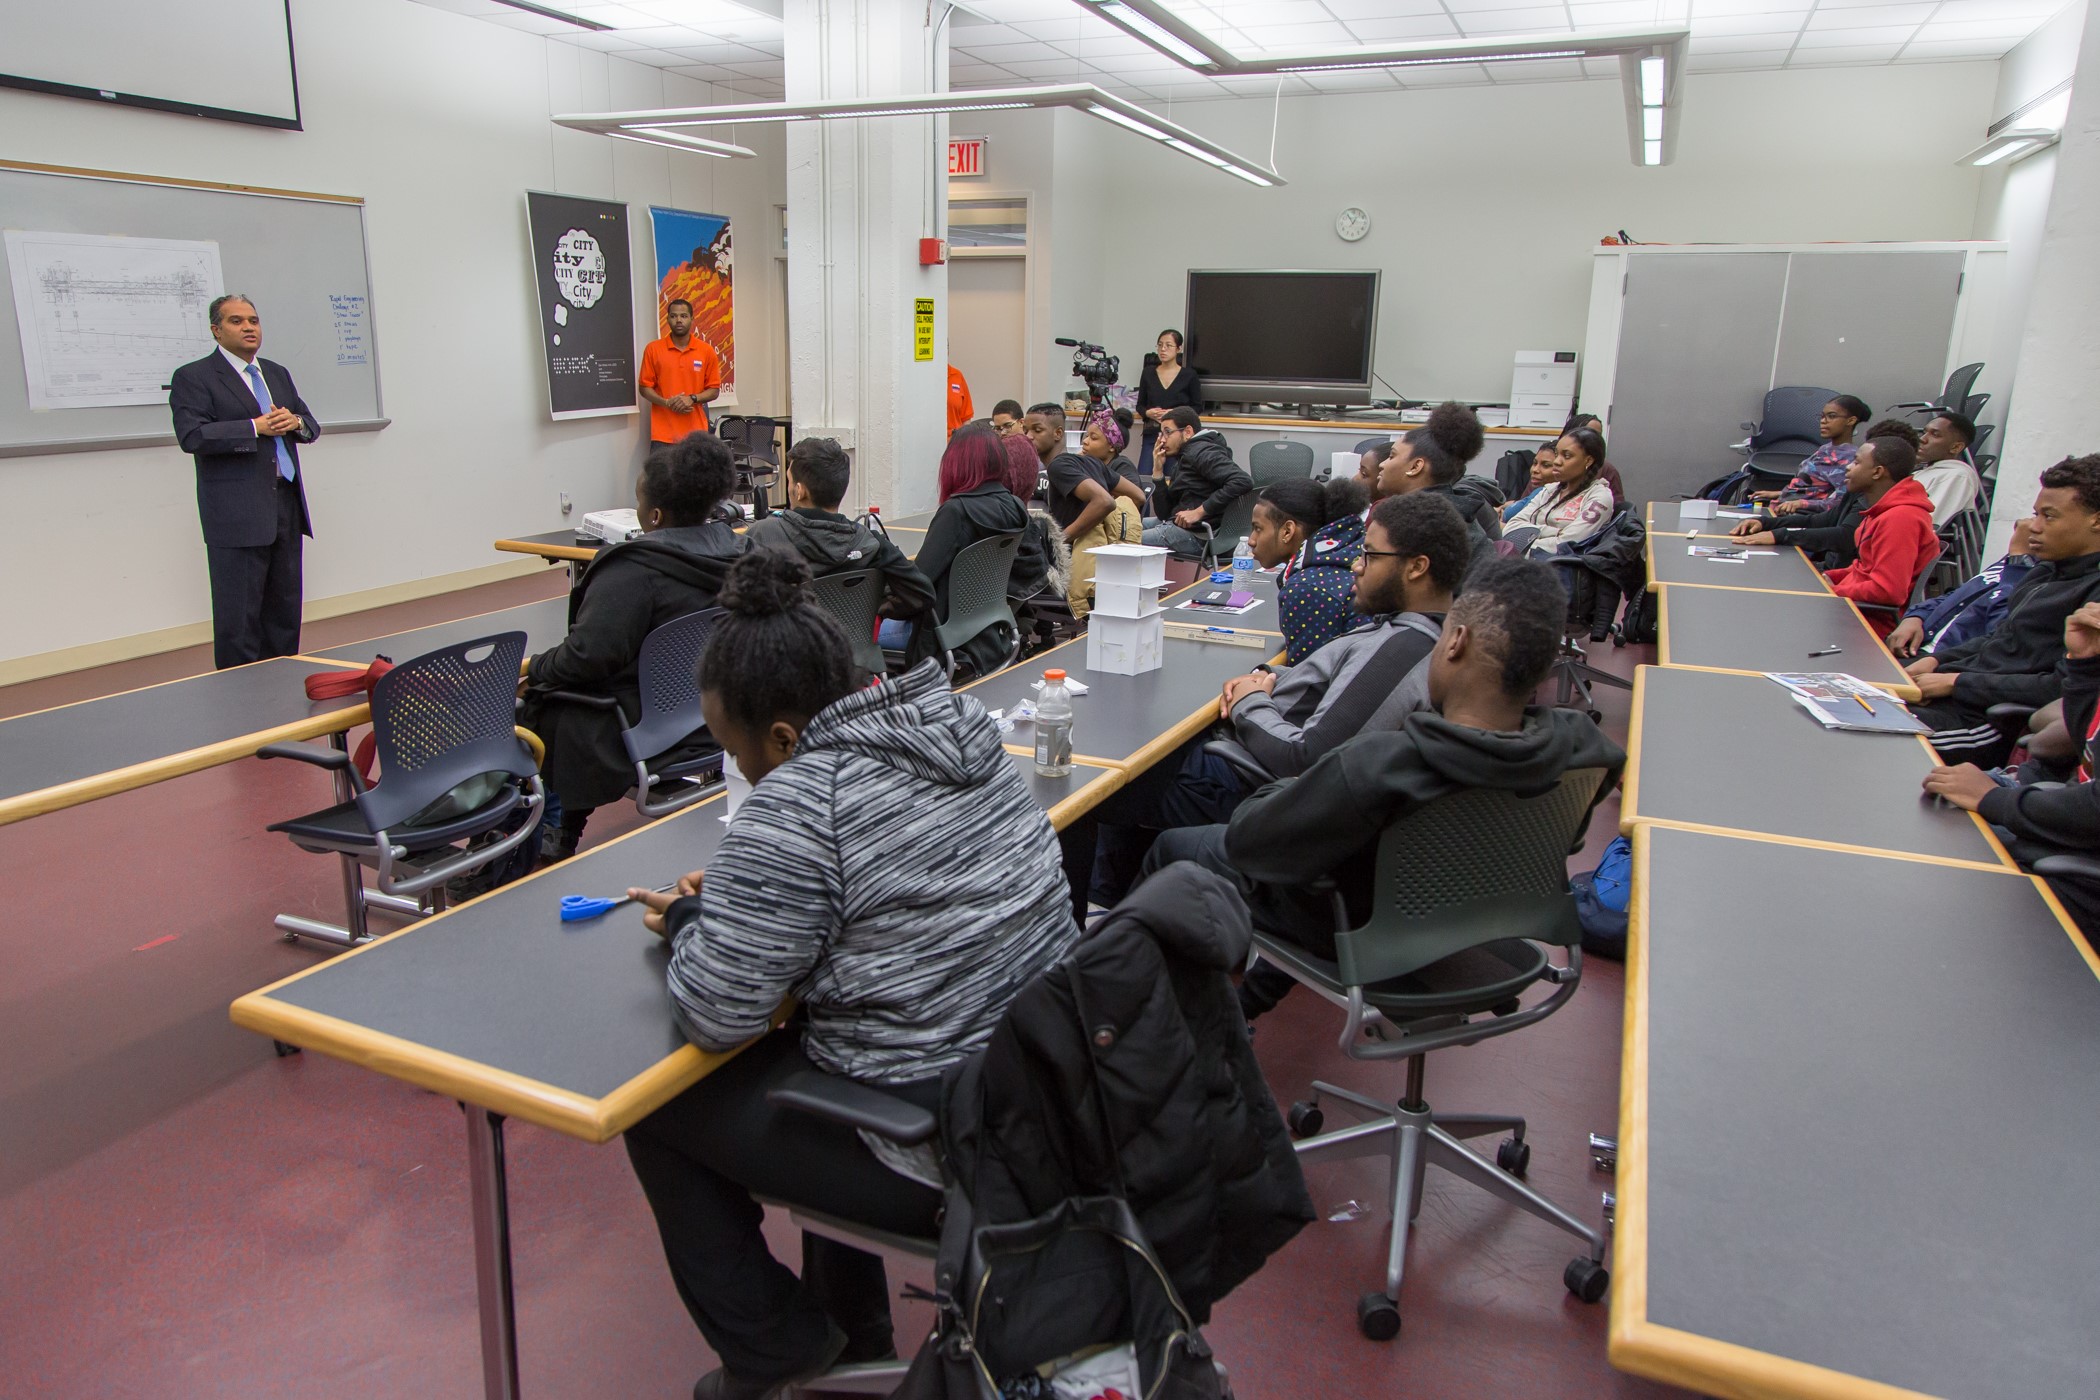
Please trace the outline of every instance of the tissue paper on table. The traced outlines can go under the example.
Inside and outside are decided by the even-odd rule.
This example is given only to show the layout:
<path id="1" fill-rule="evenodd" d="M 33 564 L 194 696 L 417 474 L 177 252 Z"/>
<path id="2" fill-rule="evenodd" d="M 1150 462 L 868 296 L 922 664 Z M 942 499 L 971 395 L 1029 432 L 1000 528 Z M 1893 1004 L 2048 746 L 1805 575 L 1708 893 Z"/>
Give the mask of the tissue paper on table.
<path id="1" fill-rule="evenodd" d="M 1074 696 L 1083 696 L 1088 692 L 1087 684 L 1078 681 L 1068 675 L 1064 683 L 1067 692 Z M 1043 689 L 1045 682 L 1037 679 L 1032 688 L 1039 692 Z"/>

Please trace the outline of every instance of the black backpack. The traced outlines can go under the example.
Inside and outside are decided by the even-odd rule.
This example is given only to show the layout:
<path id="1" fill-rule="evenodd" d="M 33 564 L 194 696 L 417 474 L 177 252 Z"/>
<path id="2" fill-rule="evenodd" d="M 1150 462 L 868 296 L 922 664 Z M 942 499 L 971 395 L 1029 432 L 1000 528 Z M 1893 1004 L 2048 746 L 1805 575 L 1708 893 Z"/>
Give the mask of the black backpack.
<path id="1" fill-rule="evenodd" d="M 1517 500 L 1529 491 L 1530 469 L 1535 457 L 1535 452 L 1519 449 L 1510 449 L 1502 454 L 1496 463 L 1495 478 L 1506 500 Z"/>
<path id="2" fill-rule="evenodd" d="M 1617 627 L 1616 644 L 1654 645 L 1658 639 L 1659 625 L 1659 597 L 1653 590 L 1643 588 L 1627 603 Z"/>

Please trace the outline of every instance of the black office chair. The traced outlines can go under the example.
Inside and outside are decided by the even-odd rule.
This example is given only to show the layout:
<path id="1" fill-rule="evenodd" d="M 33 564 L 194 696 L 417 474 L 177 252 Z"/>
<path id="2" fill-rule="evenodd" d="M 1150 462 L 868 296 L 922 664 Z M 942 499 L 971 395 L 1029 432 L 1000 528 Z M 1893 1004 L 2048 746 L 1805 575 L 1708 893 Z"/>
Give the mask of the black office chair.
<path id="1" fill-rule="evenodd" d="M 1580 1300 L 1594 1304 L 1608 1288 L 1605 1232 L 1584 1225 L 1524 1184 L 1530 1153 L 1521 1116 L 1435 1113 L 1423 1097 L 1426 1055 L 1432 1050 L 1477 1043 L 1539 1022 L 1565 1005 L 1581 983 L 1581 930 L 1565 867 L 1605 773 L 1572 769 L 1551 790 L 1531 796 L 1493 789 L 1464 790 L 1433 802 L 1389 826 L 1379 838 L 1374 881 L 1377 903 L 1365 925 L 1352 928 L 1339 892 L 1334 895 L 1336 957 L 1327 959 L 1256 929 L 1259 955 L 1345 1010 L 1339 1045 L 1351 1060 L 1406 1060 L 1406 1087 L 1396 1107 L 1323 1081 L 1289 1112 L 1302 1163 L 1380 1155 L 1390 1159 L 1392 1226 L 1384 1288 L 1358 1299 L 1358 1326 L 1372 1340 L 1389 1340 L 1400 1332 L 1399 1300 L 1410 1224 L 1420 1209 L 1425 1169 L 1433 1164 L 1582 1240 L 1588 1250 L 1564 1269 L 1563 1284 Z M 1461 1140 L 1507 1132 L 1492 1164 Z M 1364 1121 L 1324 1133 L 1323 1100 Z M 1538 984 L 1552 984 L 1551 994 L 1525 1007 L 1521 997 Z M 1555 947 L 1566 950 L 1563 964 L 1549 956 Z"/>
<path id="2" fill-rule="evenodd" d="M 1021 655 L 1022 631 L 1007 591 L 1021 536 L 994 536 L 974 542 L 958 553 L 951 564 L 948 579 L 948 616 L 932 624 L 942 665 L 952 683 L 959 672 L 958 651 L 986 631 L 996 629 L 1006 638 L 1003 659 L 984 674 L 1009 667 Z M 885 652 L 886 659 L 902 663 L 903 655 Z"/>
<path id="3" fill-rule="evenodd" d="M 884 576 L 880 570 L 871 569 L 820 576 L 813 581 L 817 602 L 841 625 L 851 645 L 853 662 L 865 675 L 879 677 L 886 673 L 885 657 L 875 635 L 884 593 Z"/>
<path id="4" fill-rule="evenodd" d="M 1889 406 L 1889 414 L 1927 411 L 1937 412 L 1950 411 L 1958 412 L 1973 420 L 1974 414 L 1989 399 L 1989 394 L 1977 395 L 1972 393 L 1974 384 L 1985 366 L 1983 361 L 1958 367 L 1950 373 L 1940 394 L 1931 400 L 1902 402 Z M 1968 407 L 1974 401 L 1975 409 Z"/>
<path id="5" fill-rule="evenodd" d="M 651 819 L 667 816 L 712 795 L 723 774 L 723 752 L 707 733 L 701 705 L 701 658 L 712 631 L 723 615 L 723 609 L 713 607 L 659 625 L 646 636 L 636 662 L 642 712 L 631 720 L 614 696 L 568 691 L 549 691 L 545 698 L 613 712 L 620 716 L 622 744 L 635 771 L 634 802 L 641 816 Z"/>
<path id="6" fill-rule="evenodd" d="M 445 908 L 445 882 L 488 866 L 533 836 L 546 801 L 533 737 L 513 725 L 516 688 L 527 637 L 518 631 L 446 647 L 395 666 L 372 687 L 371 709 L 379 778 L 367 787 L 344 750 L 281 742 L 258 750 L 262 758 L 290 758 L 333 771 L 338 801 L 333 806 L 269 826 L 304 850 L 341 858 L 347 921 L 342 927 L 290 914 L 274 921 L 289 939 L 307 938 L 348 948 L 369 939 L 368 914 L 372 909 L 412 918 Z M 496 841 L 475 845 L 475 839 L 509 824 L 513 829 Z M 365 889 L 362 869 L 375 869 L 377 890 Z"/>
<path id="7" fill-rule="evenodd" d="M 1981 571 L 1981 556 L 1988 521 L 1980 500 L 1958 513 L 1938 533 L 1943 551 L 1934 566 L 1932 582 L 1939 586 L 1932 592 L 1948 592 Z"/>
<path id="8" fill-rule="evenodd" d="M 1309 479 L 1313 475 L 1314 455 L 1311 447 L 1301 442 L 1286 440 L 1264 441 L 1255 444 L 1248 454 L 1248 472 L 1257 491 L 1276 482 L 1291 479 Z"/>
<path id="9" fill-rule="evenodd" d="M 752 519 L 764 518 L 771 513 L 770 491 L 778 482 L 779 452 L 775 442 L 777 421 L 767 416 L 725 415 L 713 421 L 716 435 L 731 447 L 735 476 L 734 497 L 751 507 Z"/>
<path id="10" fill-rule="evenodd" d="M 1782 486 L 1799 470 L 1801 463 L 1821 446 L 1820 415 L 1824 406 L 1839 395 L 1834 391 L 1812 386 L 1784 386 L 1770 390 L 1764 397 L 1760 422 L 1740 424 L 1749 437 L 1732 447 L 1744 455 L 1744 467 L 1752 473 L 1757 490 Z"/>
<path id="11" fill-rule="evenodd" d="M 1231 503 L 1216 522 L 1204 521 L 1199 523 L 1194 532 L 1203 540 L 1199 561 L 1205 568 L 1216 568 L 1220 563 L 1229 561 L 1251 528 L 1257 492 L 1251 489 Z"/>

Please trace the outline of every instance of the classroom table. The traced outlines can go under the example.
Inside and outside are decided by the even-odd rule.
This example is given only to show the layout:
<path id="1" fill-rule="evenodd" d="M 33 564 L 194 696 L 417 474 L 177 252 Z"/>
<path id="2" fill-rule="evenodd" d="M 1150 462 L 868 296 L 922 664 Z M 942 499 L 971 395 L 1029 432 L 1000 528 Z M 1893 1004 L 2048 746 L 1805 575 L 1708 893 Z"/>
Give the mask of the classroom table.
<path id="1" fill-rule="evenodd" d="M 480 614 L 422 628 L 375 637 L 310 653 L 316 659 L 332 659 L 364 665 L 377 655 L 384 655 L 397 663 L 458 643 L 512 631 L 523 631 L 527 637 L 527 658 L 560 642 L 567 635 L 569 599 L 562 597 Z"/>
<path id="2" fill-rule="evenodd" d="M 1089 671 L 1086 638 L 1076 638 L 965 688 L 989 708 L 1002 711 L 1036 695 L 1034 687 L 1048 669 L 1059 668 L 1088 686 L 1088 693 L 1074 698 L 1073 752 L 1086 763 L 1135 771 L 1146 768 L 1219 721 L 1217 705 L 1225 681 L 1279 655 L 1281 638 L 1253 633 L 1251 647 L 1223 639 L 1206 642 L 1169 635 L 1164 644 L 1164 666 L 1158 670 L 1133 676 Z M 1020 725 L 1008 737 L 1009 748 L 1019 753 L 1033 744 L 1032 726 Z"/>
<path id="3" fill-rule="evenodd" d="M 1686 518 L 1680 513 L 1685 502 L 1658 500 L 1649 502 L 1645 510 L 1644 521 L 1649 534 L 1671 534 L 1726 535 L 1740 520 L 1756 518 L 1759 512 L 1743 508 L 1717 507 L 1715 515 L 1707 518 Z"/>
<path id="4" fill-rule="evenodd" d="M 1755 672 L 1840 672 L 1850 674 L 1908 700 L 1919 698 L 1915 685 L 1885 649 L 1851 601 L 1831 595 L 1764 592 L 1727 588 L 1666 586 L 1660 589 L 1658 658 L 1662 665 Z M 1841 650 L 1831 655 L 1810 655 L 1834 646 Z"/>
<path id="5" fill-rule="evenodd" d="M 1647 576 L 1650 586 L 1712 587 L 1765 592 L 1787 592 L 1831 596 L 1831 590 L 1823 575 L 1796 546 L 1756 546 L 1740 560 L 1691 555 L 1690 548 L 1726 545 L 1725 537 L 1704 536 L 1696 540 L 1671 534 L 1650 537 L 1647 549 Z"/>
<path id="6" fill-rule="evenodd" d="M 484 1385 L 488 1397 L 516 1397 L 518 1384 L 502 1123 L 511 1116 L 596 1144 L 608 1141 L 689 1087 L 730 1056 L 702 1052 L 687 1042 L 670 1014 L 665 981 L 668 947 L 643 927 L 638 906 L 621 907 L 595 920 L 564 924 L 558 902 L 567 893 L 618 896 L 631 886 L 658 888 L 709 862 L 724 830 L 719 796 L 237 999 L 229 1012 L 236 1024 L 455 1098 L 465 1108 Z M 1079 762 L 1064 779 L 1038 778 L 1030 760 L 1009 756 L 1055 825 L 1075 820 L 1124 781 L 1122 770 Z"/>
<path id="7" fill-rule="evenodd" d="M 2100 1394 L 2091 1305 L 2100 1231 L 2088 1167 L 2100 1144 L 2100 963 L 2039 882 L 2020 874 L 1641 825 L 1634 835 L 1609 1359 L 1616 1367 L 1718 1397 L 2089 1396 Z"/>
<path id="8" fill-rule="evenodd" d="M 1920 784 L 1938 760 L 1920 736 L 1826 730 L 1778 683 L 1756 676 L 1644 666 L 1636 670 L 1629 756 L 1621 799 L 1621 827 L 1629 833 L 1642 823 L 1756 835 L 1793 844 L 1904 853 L 1924 860 L 2005 870 L 2011 863 L 1985 823 L 1972 814 L 1924 797 Z M 1754 901 L 1769 884 L 1793 878 L 1786 858 L 1738 870 L 1715 893 L 1739 889 Z"/>
<path id="9" fill-rule="evenodd" d="M 280 657 L 0 720 L 0 825 L 251 756 L 265 745 L 338 733 L 367 721 L 370 712 L 362 696 L 309 702 L 302 687 L 307 676 L 344 671 L 351 663 L 302 657 Z"/>
<path id="10" fill-rule="evenodd" d="M 553 531 L 496 539 L 492 545 L 498 551 L 538 556 L 548 561 L 588 565 L 605 546 L 605 542 L 579 537 L 574 528 L 570 527 Z M 902 537 L 896 541 L 901 549 L 912 550 L 916 548 L 915 540 L 925 533 L 924 522 L 931 516 L 917 516 L 893 521 L 884 518 L 884 528 Z M 749 525 L 738 525 L 741 534 Z M 580 578 L 580 573 L 572 568 L 572 574 Z"/>

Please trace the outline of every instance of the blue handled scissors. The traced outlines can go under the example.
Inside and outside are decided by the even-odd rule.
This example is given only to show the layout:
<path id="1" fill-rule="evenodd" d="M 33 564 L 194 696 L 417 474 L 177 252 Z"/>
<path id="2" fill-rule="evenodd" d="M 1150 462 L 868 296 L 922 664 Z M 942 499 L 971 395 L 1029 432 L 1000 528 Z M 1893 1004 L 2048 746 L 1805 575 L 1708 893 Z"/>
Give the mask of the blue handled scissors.
<path id="1" fill-rule="evenodd" d="M 565 922 L 586 921 L 600 917 L 614 909 L 634 901 L 633 897 L 608 898 L 572 894 L 563 896 L 560 902 L 560 921 Z M 655 893 L 668 893 L 676 888 L 676 883 L 656 888 Z"/>

